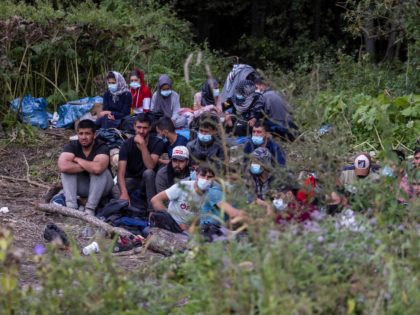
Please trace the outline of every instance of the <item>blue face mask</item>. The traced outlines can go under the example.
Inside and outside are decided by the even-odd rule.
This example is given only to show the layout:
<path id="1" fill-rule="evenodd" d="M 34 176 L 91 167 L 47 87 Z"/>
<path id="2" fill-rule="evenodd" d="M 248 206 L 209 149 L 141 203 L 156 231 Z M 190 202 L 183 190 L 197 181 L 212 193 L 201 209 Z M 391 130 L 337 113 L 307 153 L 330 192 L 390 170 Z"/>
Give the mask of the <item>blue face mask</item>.
<path id="1" fill-rule="evenodd" d="M 194 180 L 198 177 L 197 176 L 195 169 L 194 171 L 191 171 L 190 174 L 190 180 Z"/>
<path id="2" fill-rule="evenodd" d="M 173 90 L 161 90 L 160 93 L 163 97 L 169 97 L 171 95 L 172 91 Z"/>
<path id="3" fill-rule="evenodd" d="M 130 87 L 134 89 L 136 89 L 140 88 L 141 84 L 138 82 L 130 82 Z"/>
<path id="4" fill-rule="evenodd" d="M 244 101 L 245 99 L 245 97 L 241 95 L 237 94 L 236 93 L 236 97 L 235 95 L 237 102 L 239 102 L 240 103 Z"/>
<path id="5" fill-rule="evenodd" d="M 251 141 L 252 139 L 253 144 L 258 146 L 264 143 L 264 137 L 260 136 L 252 136 Z"/>
<path id="6" fill-rule="evenodd" d="M 211 141 L 212 139 L 212 135 L 210 134 L 205 134 L 207 135 L 201 134 L 199 131 L 198 136 L 198 138 L 200 142 L 207 143 Z"/>
<path id="7" fill-rule="evenodd" d="M 214 97 L 218 97 L 220 94 L 220 90 L 218 89 L 213 89 L 213 95 Z"/>
<path id="8" fill-rule="evenodd" d="M 250 169 L 251 174 L 255 175 L 259 175 L 259 174 L 263 173 L 263 169 L 261 165 L 257 164 L 251 164 Z"/>
<path id="9" fill-rule="evenodd" d="M 281 211 L 287 208 L 287 204 L 285 203 L 283 199 L 279 198 L 280 199 L 274 199 L 273 201 L 273 205 L 276 210 Z"/>
<path id="10" fill-rule="evenodd" d="M 108 88 L 111 93 L 115 93 L 116 92 L 118 88 L 116 83 L 112 84 L 108 84 Z"/>
<path id="11" fill-rule="evenodd" d="M 202 178 L 198 178 L 197 183 L 198 188 L 203 191 L 207 191 L 211 186 L 212 182 L 213 181 Z"/>
<path id="12" fill-rule="evenodd" d="M 391 167 L 387 166 L 385 166 L 385 167 L 381 169 L 381 175 L 385 177 L 394 177 L 394 172 Z"/>
<path id="13" fill-rule="evenodd" d="M 169 140 L 164 136 L 162 135 L 157 135 L 157 138 L 160 139 L 165 143 Z"/>

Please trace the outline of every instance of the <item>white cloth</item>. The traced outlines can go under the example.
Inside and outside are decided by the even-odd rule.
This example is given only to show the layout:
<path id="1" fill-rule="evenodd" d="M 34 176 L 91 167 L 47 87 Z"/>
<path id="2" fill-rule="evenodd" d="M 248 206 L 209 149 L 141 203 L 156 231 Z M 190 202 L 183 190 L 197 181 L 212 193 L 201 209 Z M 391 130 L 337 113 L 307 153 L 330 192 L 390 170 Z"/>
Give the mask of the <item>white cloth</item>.
<path id="1" fill-rule="evenodd" d="M 194 185 L 195 181 L 182 181 L 175 184 L 166 190 L 164 190 L 169 200 L 168 211 L 174 219 L 178 224 L 189 224 L 199 212 L 199 210 L 204 200 L 204 195 L 198 195 L 194 189 Z"/>

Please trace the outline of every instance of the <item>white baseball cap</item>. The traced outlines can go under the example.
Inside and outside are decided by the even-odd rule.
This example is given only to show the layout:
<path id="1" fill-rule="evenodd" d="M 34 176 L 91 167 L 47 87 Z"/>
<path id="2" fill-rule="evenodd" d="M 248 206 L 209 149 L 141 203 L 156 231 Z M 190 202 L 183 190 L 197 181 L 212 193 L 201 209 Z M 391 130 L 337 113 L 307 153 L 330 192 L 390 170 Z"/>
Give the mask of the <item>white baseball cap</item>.
<path id="1" fill-rule="evenodd" d="M 354 162 L 355 171 L 356 175 L 361 176 L 365 176 L 369 173 L 370 167 L 370 162 L 369 157 L 363 154 L 359 154 L 355 159 Z"/>
<path id="2" fill-rule="evenodd" d="M 172 159 L 186 160 L 189 159 L 189 151 L 187 147 L 183 146 L 176 146 L 172 151 Z"/>

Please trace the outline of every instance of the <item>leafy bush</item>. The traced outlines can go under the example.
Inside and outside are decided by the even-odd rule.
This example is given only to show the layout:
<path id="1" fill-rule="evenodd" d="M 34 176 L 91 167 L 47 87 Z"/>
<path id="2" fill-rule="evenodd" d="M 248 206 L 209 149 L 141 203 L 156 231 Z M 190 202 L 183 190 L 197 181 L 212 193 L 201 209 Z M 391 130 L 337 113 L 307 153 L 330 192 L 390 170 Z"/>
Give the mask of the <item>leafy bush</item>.
<path id="1" fill-rule="evenodd" d="M 30 92 L 35 95 L 45 97 L 55 106 L 65 101 L 83 96 L 103 93 L 105 86 L 104 77 L 107 71 L 116 70 L 127 76 L 134 66 L 145 70 L 147 83 L 153 88 L 160 74 L 167 73 L 174 79 L 176 89 L 180 91 L 182 104 L 190 105 L 191 90 L 186 83 L 181 81 L 184 61 L 190 53 L 202 50 L 202 62 L 191 64 L 190 73 L 192 88 L 197 89 L 206 77 L 205 63 L 209 64 L 213 72 L 218 74 L 223 62 L 204 47 L 200 47 L 192 43 L 192 35 L 188 23 L 177 19 L 167 6 L 163 6 L 152 0 L 142 1 L 141 7 L 137 2 L 134 6 L 129 0 L 109 1 L 102 1 L 98 4 L 88 0 L 80 2 L 65 9 L 61 6 L 55 7 L 49 2 L 40 1 L 33 5 L 12 1 L 3 1 L 0 22 L 7 38 L 0 46 L 0 51 L 3 55 L 0 65 L 0 82 L 6 87 L 1 98 L 6 106 L 6 101 Z"/>

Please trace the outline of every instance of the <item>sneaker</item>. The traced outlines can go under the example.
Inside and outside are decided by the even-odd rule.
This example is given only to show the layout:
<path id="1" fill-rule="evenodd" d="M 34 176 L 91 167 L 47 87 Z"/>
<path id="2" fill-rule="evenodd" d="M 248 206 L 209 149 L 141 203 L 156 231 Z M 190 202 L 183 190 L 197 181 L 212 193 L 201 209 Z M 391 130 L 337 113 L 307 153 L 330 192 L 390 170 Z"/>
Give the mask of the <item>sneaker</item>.
<path id="1" fill-rule="evenodd" d="M 56 195 L 51 199 L 51 203 L 57 205 L 64 206 L 64 207 L 66 206 L 66 202 L 65 198 L 64 193 L 61 193 Z"/>
<path id="2" fill-rule="evenodd" d="M 128 237 L 124 237 L 120 236 L 117 242 L 114 247 L 113 252 L 114 253 L 116 253 L 126 251 L 133 249 L 133 246 L 130 239 Z"/>
<path id="3" fill-rule="evenodd" d="M 137 236 L 123 237 L 120 236 L 113 250 L 114 253 L 132 250 L 133 248 L 140 247 L 142 246 L 144 239 L 142 236 L 138 235 Z"/>

